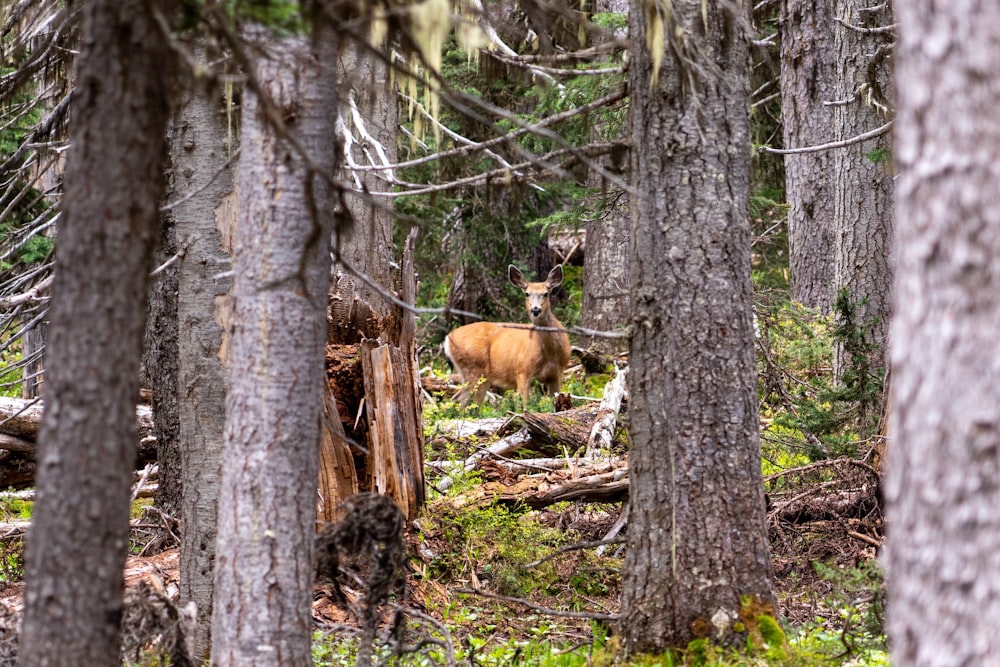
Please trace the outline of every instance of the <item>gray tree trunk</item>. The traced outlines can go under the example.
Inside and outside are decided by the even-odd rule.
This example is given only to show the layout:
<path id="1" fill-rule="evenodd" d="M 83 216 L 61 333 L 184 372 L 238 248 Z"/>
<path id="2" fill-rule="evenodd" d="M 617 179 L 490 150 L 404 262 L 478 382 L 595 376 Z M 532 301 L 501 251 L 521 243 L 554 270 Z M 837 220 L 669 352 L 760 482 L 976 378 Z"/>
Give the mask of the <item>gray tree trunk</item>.
<path id="1" fill-rule="evenodd" d="M 587 223 L 581 310 L 581 326 L 599 331 L 622 330 L 629 322 L 629 281 L 628 254 L 630 230 L 629 200 L 626 192 L 602 182 L 602 177 L 591 173 L 589 187 L 594 188 L 609 188 L 603 193 L 602 214 Z M 579 345 L 607 353 L 622 351 L 628 346 L 625 339 L 580 336 Z M 600 0 L 594 4 L 597 12 L 629 12 L 626 0 Z M 603 165 L 611 172 L 623 172 L 627 164 L 615 164 L 616 156 L 611 156 Z M 607 127 L 602 125 L 593 129 L 595 140 L 604 141 Z M 602 39 L 627 39 L 626 31 L 621 29 L 620 34 L 608 35 Z M 621 141 L 626 137 L 618 136 L 606 138 Z M 622 173 L 623 178 L 628 178 L 627 173 Z M 627 131 L 623 126 L 621 133 Z"/>
<path id="2" fill-rule="evenodd" d="M 345 46 L 341 63 L 340 78 L 343 90 L 349 91 L 349 99 L 341 100 L 346 106 L 352 99 L 358 112 L 356 117 L 348 105 L 344 112 L 348 130 L 355 140 L 350 149 L 352 158 L 358 164 L 382 164 L 383 156 L 391 164 L 396 162 L 398 129 L 398 113 L 396 96 L 386 63 L 371 52 L 370 48 L 351 44 Z M 392 266 L 395 256 L 392 231 L 393 199 L 348 193 L 346 200 L 354 225 L 338 238 L 340 255 L 356 269 L 387 288 L 394 288 Z M 355 186 L 369 192 L 392 190 L 387 171 L 352 172 L 349 177 Z M 367 285 L 355 279 L 356 295 L 382 317 L 388 316 L 390 304 Z M 336 269 L 351 275 L 344 267 Z M 383 151 L 376 150 L 376 143 Z M 366 140 L 366 134 L 374 140 Z"/>
<path id="3" fill-rule="evenodd" d="M 847 327 L 843 342 L 837 346 L 834 372 L 841 382 L 854 383 L 861 394 L 878 393 L 885 372 L 889 322 L 892 308 L 893 251 L 892 168 L 889 134 L 874 140 L 833 151 L 835 238 L 834 298 L 839 300 L 837 314 L 841 324 Z M 849 138 L 876 129 L 886 122 L 892 93 L 889 87 L 890 72 L 888 68 L 891 33 L 863 33 L 838 24 L 833 29 L 836 56 L 839 67 L 837 78 L 841 87 L 834 115 L 834 126 L 840 138 Z M 848 24 L 866 29 L 891 24 L 891 7 L 885 3 L 881 12 L 862 11 L 867 3 L 859 0 L 836 0 L 836 17 Z M 864 396 L 861 401 L 860 427 L 863 433 L 871 433 L 881 414 L 881 396 Z"/>
<path id="4" fill-rule="evenodd" d="M 840 28 L 833 21 L 833 0 L 783 0 L 781 7 L 781 106 L 784 147 L 789 148 L 805 147 L 833 141 L 833 109 L 829 105 L 836 97 L 836 63 L 834 59 L 832 31 Z M 789 205 L 788 234 L 791 298 L 823 312 L 829 312 L 834 298 L 834 212 L 833 153 L 826 151 L 784 155 L 786 198 Z"/>
<path id="5" fill-rule="evenodd" d="M 586 248 L 583 277 L 583 292 L 581 308 L 581 327 L 607 332 L 620 331 L 629 323 L 629 272 L 628 255 L 630 228 L 630 219 L 628 215 L 628 195 L 622 192 L 619 197 L 607 205 L 606 215 L 588 222 L 586 230 Z M 622 351 L 627 345 L 624 339 L 593 336 L 580 338 L 581 345 L 606 353 Z"/>
<path id="6" fill-rule="evenodd" d="M 164 158 L 172 50 L 149 12 L 151 3 L 132 0 L 95 0 L 82 5 L 82 35 L 65 185 L 64 208 L 59 231 L 57 269 L 51 302 L 45 415 L 39 439 L 37 493 L 26 559 L 25 613 L 19 644 L 19 665 L 30 666 L 118 665 L 124 566 L 129 527 L 129 498 L 135 455 L 136 431 L 135 410 L 152 252 L 158 232 Z M 170 16 L 169 3 L 159 2 L 154 9 Z"/>
<path id="7" fill-rule="evenodd" d="M 227 145 L 225 109 L 218 91 L 197 83 L 184 97 L 175 116 L 171 145 L 173 160 L 173 200 L 180 202 L 171 210 L 178 246 L 184 251 L 178 266 L 178 395 L 180 466 L 182 472 L 180 584 L 181 603 L 192 601 L 197 604 L 197 623 L 192 643 L 197 659 L 206 658 L 209 650 L 216 533 L 216 512 L 224 437 L 226 379 L 223 364 L 223 324 L 229 318 L 231 279 L 223 276 L 230 270 L 231 232 L 235 215 L 233 174 L 227 162 L 234 147 Z"/>
<path id="8" fill-rule="evenodd" d="M 334 205 L 328 181 L 306 169 L 306 163 L 289 139 L 309 151 L 310 163 L 332 177 L 337 161 L 337 141 L 333 125 L 338 104 L 335 70 L 337 38 L 325 21 L 317 21 L 317 32 L 309 40 L 294 38 L 271 39 L 253 74 L 266 98 L 247 86 L 242 100 L 243 124 L 239 173 L 239 212 L 234 253 L 234 306 L 224 454 L 220 486 L 212 640 L 212 663 L 220 666 L 305 665 L 311 662 L 313 558 L 317 498 L 318 452 L 323 400 L 326 301 L 330 280 L 329 243 Z M 274 118 L 284 119 L 284 133 L 271 124 Z"/>
<path id="9" fill-rule="evenodd" d="M 901 223 L 898 230 L 897 302 L 891 344 L 893 385 L 886 481 L 887 516 L 891 528 L 887 550 L 889 606 L 888 629 L 894 664 L 916 667 L 995 664 L 1000 651 L 1000 513 L 1000 411 L 1000 360 L 996 339 L 1000 324 L 1000 208 L 995 194 L 1000 177 L 1000 119 L 995 108 L 1000 97 L 1000 43 L 997 39 L 1000 6 L 993 2 L 937 3 L 921 0 L 896 3 L 899 38 L 896 58 L 898 94 L 894 150 L 898 172 L 896 214 Z"/>
<path id="10" fill-rule="evenodd" d="M 631 287 L 634 328 L 630 356 L 631 420 L 629 547 L 622 597 L 623 634 L 627 652 L 661 652 L 703 636 L 729 645 L 746 641 L 737 624 L 744 597 L 751 598 L 756 609 L 774 611 L 775 594 L 767 537 L 759 444 L 751 297 L 750 234 L 747 212 L 749 156 L 746 15 L 732 15 L 735 5 L 704 5 L 698 0 L 674 1 L 661 29 L 671 42 L 664 52 L 659 78 L 651 88 L 652 67 L 646 39 L 648 12 L 634 5 L 630 14 L 631 33 L 638 36 L 630 68 L 633 149 L 630 173 L 640 176 L 632 202 Z"/>

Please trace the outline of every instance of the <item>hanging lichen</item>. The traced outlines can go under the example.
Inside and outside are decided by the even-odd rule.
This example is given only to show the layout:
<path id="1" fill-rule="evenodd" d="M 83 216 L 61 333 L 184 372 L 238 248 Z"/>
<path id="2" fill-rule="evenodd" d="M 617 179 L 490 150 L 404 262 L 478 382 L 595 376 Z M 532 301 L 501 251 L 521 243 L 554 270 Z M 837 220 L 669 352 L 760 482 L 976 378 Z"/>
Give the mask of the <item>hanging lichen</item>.
<path id="1" fill-rule="evenodd" d="M 659 71 L 663 60 L 665 48 L 665 25 L 670 12 L 670 0 L 644 0 L 643 5 L 646 16 L 646 44 L 650 57 L 651 68 L 650 87 L 655 88 L 657 84 Z"/>

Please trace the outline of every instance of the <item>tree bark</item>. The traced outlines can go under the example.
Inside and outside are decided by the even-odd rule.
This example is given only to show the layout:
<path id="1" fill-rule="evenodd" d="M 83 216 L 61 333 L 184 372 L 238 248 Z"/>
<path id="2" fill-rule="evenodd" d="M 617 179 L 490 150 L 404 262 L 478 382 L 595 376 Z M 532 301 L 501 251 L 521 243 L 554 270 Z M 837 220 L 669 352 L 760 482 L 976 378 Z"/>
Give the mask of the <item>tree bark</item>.
<path id="1" fill-rule="evenodd" d="M 372 53 L 370 47 L 347 43 L 343 51 L 340 69 L 340 80 L 346 93 L 344 116 L 353 139 L 349 152 L 357 164 L 392 164 L 396 162 L 398 114 L 395 92 L 387 63 Z M 366 193 L 390 190 L 389 171 L 350 172 L 349 177 L 366 194 L 347 194 L 346 201 L 353 224 L 337 236 L 338 252 L 353 267 L 386 288 L 392 285 L 391 263 L 395 255 L 393 241 L 393 199 L 373 197 Z M 355 278 L 357 297 L 381 317 L 388 316 L 390 304 L 367 284 Z M 337 266 L 348 275 L 354 276 L 346 267 Z"/>
<path id="2" fill-rule="evenodd" d="M 211 659 L 218 666 L 302 665 L 311 663 L 313 556 L 316 514 L 319 439 L 323 404 L 325 317 L 330 277 L 329 249 L 334 203 L 328 179 L 336 172 L 337 140 L 333 125 L 338 104 L 335 71 L 329 66 L 337 59 L 337 35 L 320 15 L 311 38 L 267 38 L 261 28 L 253 36 L 267 41 L 266 57 L 258 58 L 251 76 L 260 90 L 248 85 L 243 95 L 243 129 L 239 175 L 239 213 L 234 252 L 234 308 L 224 453 L 220 486 Z M 308 151 L 310 169 L 298 148 Z"/>
<path id="3" fill-rule="evenodd" d="M 172 50 L 154 20 L 149 2 L 96 0 L 82 5 L 83 35 L 74 103 L 70 150 L 65 178 L 64 209 L 59 232 L 57 268 L 51 304 L 45 417 L 40 437 L 37 496 L 26 558 L 25 614 L 19 644 L 19 665 L 32 666 L 118 665 L 124 565 L 129 526 L 129 498 L 136 439 L 135 410 L 152 252 L 157 236 L 162 185 Z M 158 2 L 154 10 L 170 16 L 169 2 Z"/>
<path id="4" fill-rule="evenodd" d="M 235 147 L 227 144 L 224 108 L 219 91 L 197 82 L 184 96 L 175 116 L 171 148 L 173 159 L 173 199 L 179 202 L 171 211 L 178 244 L 183 253 L 178 265 L 178 404 L 180 439 L 179 462 L 183 492 L 180 502 L 181 531 L 180 592 L 182 604 L 192 600 L 197 606 L 197 619 L 192 642 L 197 660 L 207 657 L 209 649 L 219 481 L 224 438 L 226 381 L 224 364 L 223 327 L 229 318 L 231 279 L 224 277 L 230 269 L 231 236 L 235 215 L 233 176 L 227 162 Z"/>
<path id="5" fill-rule="evenodd" d="M 639 176 L 632 202 L 631 288 L 634 329 L 630 350 L 631 423 L 629 544 L 622 595 L 623 637 L 628 653 L 659 653 L 701 637 L 732 645 L 746 641 L 737 622 L 746 600 L 773 614 L 775 597 L 765 522 L 754 362 L 749 226 L 747 213 L 749 169 L 747 17 L 730 4 L 704 6 L 699 0 L 673 1 L 669 15 L 653 14 L 668 43 L 657 78 L 649 47 L 658 31 L 645 8 L 633 6 L 630 16 L 631 34 L 652 37 L 638 40 L 630 65 L 633 149 L 630 173 Z"/>
<path id="6" fill-rule="evenodd" d="M 156 493 L 156 506 L 165 513 L 175 517 L 180 517 L 181 490 L 181 469 L 177 391 L 178 347 L 177 293 L 178 289 L 176 262 L 164 266 L 177 251 L 176 236 L 172 217 L 168 213 L 163 217 L 158 247 L 154 256 L 156 265 L 163 267 L 154 277 L 150 290 L 141 379 L 143 388 L 155 388 L 150 397 L 156 448 L 155 457 L 160 466 L 161 480 Z M 171 186 L 168 167 L 167 183 L 168 197 Z"/>
<path id="7" fill-rule="evenodd" d="M 859 396 L 860 412 L 859 427 L 864 436 L 875 432 L 882 410 L 881 388 L 887 364 L 888 329 L 892 306 L 893 239 L 892 192 L 892 164 L 888 134 L 874 140 L 833 151 L 833 184 L 835 226 L 834 281 L 837 317 L 844 330 L 835 355 L 835 372 L 839 381 L 853 386 Z M 834 126 L 841 138 L 849 138 L 877 128 L 886 122 L 892 93 L 889 89 L 891 33 L 865 33 L 838 23 L 833 29 L 840 92 L 834 110 Z M 836 0 L 836 15 L 842 22 L 865 29 L 891 24 L 891 5 L 887 2 L 879 12 L 865 10 L 862 0 Z"/>
<path id="8" fill-rule="evenodd" d="M 836 63 L 834 59 L 832 31 L 840 29 L 833 21 L 832 0 L 784 0 L 781 4 L 781 109 L 784 147 L 790 149 L 818 145 L 839 138 L 831 136 L 833 113 L 828 103 L 835 99 Z M 788 237 L 791 298 L 825 313 L 830 312 L 834 297 L 833 283 L 834 269 L 834 189 L 831 151 L 784 155 L 786 194 L 788 213 Z"/>
<path id="9" fill-rule="evenodd" d="M 585 328 L 601 331 L 621 330 L 629 322 L 629 280 L 628 255 L 630 228 L 629 204 L 628 193 L 616 187 L 609 189 L 603 178 L 592 173 L 589 178 L 591 188 L 601 188 L 601 214 L 587 223 L 580 325 Z M 628 345 L 624 338 L 586 337 L 580 336 L 580 346 L 611 354 L 624 351 Z M 595 7 L 596 12 L 618 12 L 627 14 L 629 10 L 627 0 L 597 0 Z M 627 178 L 627 158 L 615 152 L 604 161 L 604 167 Z M 604 140 L 609 128 L 607 124 L 600 124 L 591 131 L 596 141 Z M 626 126 L 620 126 L 619 136 L 606 138 L 618 141 L 625 141 Z M 622 29 L 619 34 L 597 37 L 606 40 L 612 37 L 623 40 L 628 38 Z"/>
<path id="10" fill-rule="evenodd" d="M 1000 326 L 1000 207 L 995 194 L 1000 177 L 1000 118 L 995 111 L 1000 94 L 1000 44 L 996 37 L 1000 8 L 991 2 L 937 3 L 922 1 L 896 3 L 899 37 L 896 55 L 898 94 L 894 152 L 898 169 L 896 215 L 899 220 L 896 311 L 892 331 L 891 445 L 887 454 L 886 498 L 888 522 L 889 634 L 894 664 L 919 667 L 990 664 L 1000 653 L 1000 569 L 996 566 L 1000 545 L 1000 493 L 998 465 L 1000 448 L 1000 361 L 995 335 Z"/>

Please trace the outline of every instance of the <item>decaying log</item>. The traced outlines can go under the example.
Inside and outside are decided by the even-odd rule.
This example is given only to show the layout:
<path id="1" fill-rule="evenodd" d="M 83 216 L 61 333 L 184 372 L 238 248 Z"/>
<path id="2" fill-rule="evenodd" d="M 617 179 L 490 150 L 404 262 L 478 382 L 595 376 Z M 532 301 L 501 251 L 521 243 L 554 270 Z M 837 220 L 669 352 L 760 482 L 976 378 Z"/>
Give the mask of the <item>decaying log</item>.
<path id="1" fill-rule="evenodd" d="M 592 424 L 596 415 L 593 407 L 572 410 L 555 413 L 526 413 L 521 416 L 527 429 L 537 443 L 564 450 L 570 453 L 582 452 L 586 450 Z"/>
<path id="2" fill-rule="evenodd" d="M 324 392 L 324 408 L 319 463 L 319 495 L 317 511 L 317 520 L 322 523 L 334 522 L 336 518 L 335 511 L 337 506 L 352 495 L 358 492 L 358 481 L 353 458 L 345 431 L 339 416 L 336 399 L 327 383 Z"/>
<path id="3" fill-rule="evenodd" d="M 568 471 L 572 474 L 590 475 L 622 469 L 627 467 L 627 459 L 620 457 L 601 459 L 597 461 L 575 458 L 559 458 L 507 459 L 495 459 L 490 461 L 491 465 L 502 468 L 512 474 L 531 474 L 541 472 Z"/>
<path id="4" fill-rule="evenodd" d="M 625 380 L 628 369 L 616 369 L 616 374 L 614 379 L 605 385 L 602 400 L 587 443 L 586 457 L 591 458 L 596 456 L 601 452 L 610 451 L 618 416 L 621 406 L 625 391 Z"/>
<path id="5" fill-rule="evenodd" d="M 34 443 L 37 438 L 43 411 L 43 401 L 36 399 L 28 400 L 9 397 L 0 397 L 0 434 L 17 438 Z M 140 440 L 153 435 L 152 409 L 147 405 L 139 404 L 136 408 L 137 425 Z M 0 449 L 11 449 L 15 451 L 29 451 L 28 449 L 11 447 L 4 447 L 0 443 Z"/>
<path id="6" fill-rule="evenodd" d="M 505 484 L 501 482 L 488 482 L 461 496 L 451 499 L 451 503 L 457 507 L 490 505 L 495 503 L 539 509 L 564 501 L 603 502 L 620 502 L 628 498 L 628 474 L 626 469 L 617 469 L 609 472 L 577 478 L 563 477 L 551 474 L 525 477 L 513 484 Z"/>
<path id="7" fill-rule="evenodd" d="M 495 434 L 510 421 L 505 418 L 486 418 L 484 419 L 450 419 L 438 421 L 434 426 L 434 435 L 457 440 L 470 437 L 485 437 Z"/>
<path id="8" fill-rule="evenodd" d="M 30 400 L 8 397 L 0 397 L 0 488 L 22 489 L 34 485 L 36 441 L 42 417 L 43 402 L 35 399 Z M 136 407 L 137 426 L 139 439 L 137 443 L 137 464 L 156 460 L 156 440 L 153 434 L 153 423 L 151 407 L 141 404 Z"/>

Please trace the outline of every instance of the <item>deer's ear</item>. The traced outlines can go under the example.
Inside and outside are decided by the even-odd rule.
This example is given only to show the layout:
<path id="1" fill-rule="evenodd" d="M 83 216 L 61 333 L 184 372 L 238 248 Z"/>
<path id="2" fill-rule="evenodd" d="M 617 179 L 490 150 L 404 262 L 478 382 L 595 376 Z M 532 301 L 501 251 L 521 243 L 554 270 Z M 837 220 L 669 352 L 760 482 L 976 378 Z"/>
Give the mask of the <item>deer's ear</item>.
<path id="1" fill-rule="evenodd" d="M 562 264 L 560 264 L 551 269 L 547 277 L 546 284 L 550 290 L 562 284 L 564 276 Z"/>
<path id="2" fill-rule="evenodd" d="M 508 277 L 511 283 L 523 290 L 527 287 L 527 283 L 522 272 L 512 264 L 508 268 Z"/>

